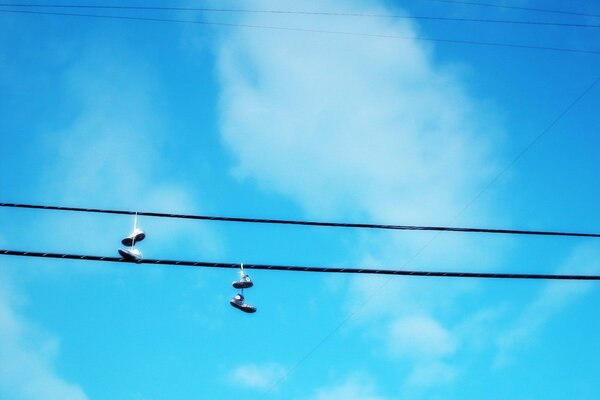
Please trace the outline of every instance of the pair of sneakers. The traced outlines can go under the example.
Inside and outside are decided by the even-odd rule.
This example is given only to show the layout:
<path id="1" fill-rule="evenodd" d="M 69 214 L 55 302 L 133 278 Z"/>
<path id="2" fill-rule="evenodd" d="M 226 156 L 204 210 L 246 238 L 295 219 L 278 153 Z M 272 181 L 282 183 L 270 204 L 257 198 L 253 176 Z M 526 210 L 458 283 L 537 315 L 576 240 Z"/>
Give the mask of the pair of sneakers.
<path id="1" fill-rule="evenodd" d="M 256 312 L 256 307 L 246 303 L 243 295 L 243 290 L 253 287 L 253 283 L 248 275 L 244 273 L 243 266 L 242 263 L 240 273 L 240 279 L 232 283 L 232 286 L 237 289 L 241 289 L 242 293 L 236 294 L 233 299 L 230 300 L 230 304 L 234 307 L 244 312 L 248 313 L 252 313 Z"/>
<path id="2" fill-rule="evenodd" d="M 137 261 L 142 260 L 143 256 L 140 250 L 134 247 L 136 243 L 142 241 L 145 237 L 145 232 L 140 229 L 136 227 L 132 233 L 121 241 L 124 246 L 128 246 L 130 248 L 120 248 L 118 251 L 121 256 L 126 260 L 131 261 Z"/>

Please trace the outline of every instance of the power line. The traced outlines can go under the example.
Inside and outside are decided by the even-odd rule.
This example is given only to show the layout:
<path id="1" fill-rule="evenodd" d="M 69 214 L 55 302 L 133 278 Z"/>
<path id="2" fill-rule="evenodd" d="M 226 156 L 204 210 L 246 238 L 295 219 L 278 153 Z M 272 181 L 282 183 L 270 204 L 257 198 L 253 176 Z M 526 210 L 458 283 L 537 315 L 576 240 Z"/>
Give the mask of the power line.
<path id="1" fill-rule="evenodd" d="M 338 35 L 373 38 L 423 41 L 467 45 L 490 47 L 499 47 L 508 48 L 562 52 L 600 55 L 600 50 L 591 50 L 559 47 L 530 45 L 498 42 L 488 42 L 469 40 L 464 40 L 437 38 L 432 38 L 420 36 L 408 36 L 364 33 L 357 32 L 326 30 L 277 26 L 216 22 L 196 20 L 144 17 L 91 14 L 36 11 L 22 10 L 7 10 L 1 9 L 0 13 L 11 13 L 35 15 L 62 16 L 92 18 L 118 20 L 133 20 L 138 21 L 192 24 L 240 28 L 310 33 Z"/>
<path id="2" fill-rule="evenodd" d="M 471 1 L 455 0 L 429 0 L 431 1 L 454 4 L 459 4 L 477 6 L 493 8 L 510 9 L 516 10 L 558 14 L 579 16 L 594 17 L 600 17 L 600 14 L 594 14 L 579 12 L 563 10 L 559 10 L 539 8 L 506 5 L 490 3 L 484 3 Z"/>
<path id="3" fill-rule="evenodd" d="M 126 6 L 104 5 L 60 4 L 0 4 L 0 7 L 76 9 L 113 10 L 150 11 L 177 11 L 188 12 L 190 11 L 212 13 L 231 13 L 254 14 L 294 15 L 309 16 L 320 16 L 343 17 L 400 19 L 453 22 L 486 23 L 509 24 L 540 26 L 550 26 L 584 28 L 599 28 L 600 24 L 572 23 L 564 23 L 541 21 L 508 20 L 481 18 L 468 18 L 448 17 L 387 14 L 311 11 L 286 10 L 249 9 L 227 8 L 183 7 L 145 6 Z"/>
<path id="4" fill-rule="evenodd" d="M 125 215 L 134 215 L 150 217 L 230 222 L 247 223 L 292 225 L 345 228 L 371 229 L 394 230 L 421 231 L 455 232 L 472 233 L 507 234 L 522 235 L 554 236 L 577 237 L 600 238 L 600 233 L 587 233 L 552 231 L 522 230 L 455 227 L 433 226 L 398 225 L 380 224 L 356 223 L 331 222 L 273 219 L 249 218 L 217 216 L 182 214 L 137 211 L 88 208 L 10 203 L 0 203 L 0 207 L 80 212 Z"/>
<path id="5" fill-rule="evenodd" d="M 396 270 L 388 269 L 344 268 L 305 266 L 295 266 L 260 264 L 244 264 L 244 269 L 304 272 L 358 274 L 433 277 L 473 278 L 494 279 L 521 279 L 544 280 L 577 280 L 581 281 L 600 280 L 600 275 L 533 274 L 517 273 L 495 273 L 473 272 L 433 271 Z M 148 259 L 136 261 L 129 261 L 122 258 L 86 255 L 22 251 L 0 249 L 0 255 L 74 260 L 152 265 L 184 266 L 193 267 L 239 269 L 240 263 L 226 263 L 195 261 Z"/>

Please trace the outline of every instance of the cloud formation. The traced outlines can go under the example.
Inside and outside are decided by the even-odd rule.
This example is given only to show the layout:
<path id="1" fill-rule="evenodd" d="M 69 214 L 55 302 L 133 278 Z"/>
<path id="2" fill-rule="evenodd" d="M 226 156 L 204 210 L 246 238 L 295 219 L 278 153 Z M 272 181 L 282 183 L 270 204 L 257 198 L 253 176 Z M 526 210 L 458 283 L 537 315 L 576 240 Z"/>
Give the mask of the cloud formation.
<path id="1" fill-rule="evenodd" d="M 5 283 L 0 282 L 0 361 L 0 397 L 18 400 L 57 399 L 74 400 L 86 400 L 87 397 L 81 387 L 62 378 L 55 370 L 52 364 L 58 353 L 59 347 L 56 339 L 39 333 L 31 327 L 29 322 L 15 311 L 14 296 Z"/>
<path id="2" fill-rule="evenodd" d="M 161 109 L 160 102 L 162 95 L 161 81 L 143 56 L 129 50 L 127 57 L 119 57 L 126 50 L 106 45 L 104 39 L 99 42 L 75 61 L 63 75 L 64 89 L 72 106 L 69 120 L 60 129 L 43 139 L 43 147 L 48 156 L 37 192 L 50 203 L 100 207 L 187 213 L 199 213 L 203 204 L 191 188 L 178 182 L 173 178 L 182 161 L 173 162 L 163 150 L 169 141 L 168 118 Z M 201 224 L 187 224 L 181 221 L 141 219 L 141 225 L 149 228 L 148 239 L 164 248 L 200 248 L 204 254 L 214 255 L 221 251 L 220 242 L 209 228 Z M 76 243 L 80 246 L 88 246 L 91 252 L 106 239 L 115 241 L 134 221 L 126 222 L 79 214 L 74 216 L 63 214 L 55 226 L 65 226 L 57 240 L 63 243 Z M 82 225 L 89 232 L 100 231 L 111 234 L 100 235 L 81 234 Z M 193 167 L 193 160 L 189 160 L 189 168 Z"/>
<path id="3" fill-rule="evenodd" d="M 313 399 L 316 400 L 335 400 L 339 399 L 350 400 L 385 400 L 386 398 L 379 395 L 370 379 L 362 375 L 350 376 L 344 383 L 333 387 L 319 389 Z"/>
<path id="4" fill-rule="evenodd" d="M 276 363 L 267 363 L 265 364 L 247 364 L 241 365 L 234 369 L 233 374 L 233 382 L 234 382 L 247 388 L 261 390 L 265 390 L 270 388 L 285 377 L 286 372 L 284 367 Z"/>
<path id="5" fill-rule="evenodd" d="M 389 334 L 389 347 L 396 356 L 406 356 L 414 358 L 435 358 L 450 355 L 456 350 L 456 343 L 454 338 L 450 332 L 439 324 L 435 319 L 422 315 L 402 318 L 395 321 L 391 324 Z"/>
<path id="6" fill-rule="evenodd" d="M 452 69 L 435 65 L 429 49 L 414 41 L 383 41 L 313 35 L 305 33 L 274 33 L 270 31 L 235 31 L 224 36 L 219 53 L 219 76 L 222 84 L 221 107 L 221 129 L 224 142 L 236 158 L 235 174 L 255 181 L 265 188 L 290 197 L 312 214 L 332 216 L 366 214 L 370 219 L 383 221 L 440 222 L 456 214 L 491 171 L 489 148 L 497 132 L 488 125 L 490 116 L 468 94 Z M 361 19 L 361 30 L 409 36 L 416 34 L 416 28 L 408 22 L 377 19 Z M 385 7 L 373 4 L 369 10 L 351 2 L 328 1 L 304 5 L 308 9 L 338 9 L 385 13 Z M 328 28 L 334 30 L 355 29 L 355 21 L 351 19 L 328 20 Z M 243 22 L 261 24 L 267 16 L 244 16 Z M 262 1 L 260 6 L 267 9 L 273 2 Z"/>
<path id="7" fill-rule="evenodd" d="M 412 40 L 382 40 L 292 32 L 237 30 L 223 34 L 218 50 L 218 72 L 221 85 L 220 107 L 222 139 L 235 160 L 234 175 L 250 180 L 264 189 L 290 198 L 311 215 L 330 218 L 357 218 L 389 223 L 440 224 L 452 220 L 493 174 L 497 160 L 491 150 L 499 141 L 500 134 L 493 115 L 468 90 L 454 67 L 436 62 L 431 47 Z M 389 332 L 378 340 L 402 361 L 408 356 L 413 367 L 407 379 L 410 384 L 450 381 L 456 373 L 445 360 L 455 352 L 459 342 L 442 323 L 434 319 L 434 309 L 451 304 L 461 284 L 451 284 L 442 292 L 423 284 L 419 290 L 400 283 L 392 289 L 378 279 L 357 278 L 350 285 L 352 312 L 369 304 L 358 316 L 358 320 L 382 323 L 377 331 Z M 430 238 L 423 235 L 399 236 L 380 236 L 370 241 L 358 257 L 363 265 L 396 264 L 422 247 Z M 444 236 L 444 240 L 437 240 L 419 260 L 427 263 L 453 260 L 490 262 L 489 254 L 466 244 L 464 238 Z M 418 27 L 404 19 L 360 19 L 360 31 L 410 37 L 418 34 Z M 303 2 L 303 9 L 385 14 L 390 11 L 382 4 L 332 0 L 323 2 Z M 310 28 L 340 31 L 356 31 L 356 19 L 345 18 L 312 19 Z M 240 24 L 269 25 L 268 15 L 250 14 L 240 16 Z M 292 17 L 278 19 L 279 25 L 300 26 L 300 22 Z M 253 6 L 264 9 L 275 8 L 276 2 L 265 0 Z M 480 211 L 476 216 L 480 224 L 488 217 Z"/>
<path id="8" fill-rule="evenodd" d="M 512 360 L 512 354 L 521 346 L 534 339 L 545 324 L 583 296 L 590 290 L 593 284 L 589 282 L 567 281 L 549 281 L 533 301 L 526 307 L 503 333 L 497 339 L 498 352 L 495 362 L 495 367 L 501 368 L 509 365 Z M 588 242 L 577 247 L 563 265 L 556 273 L 563 274 L 600 274 L 600 251 L 596 243 Z"/>
<path id="9" fill-rule="evenodd" d="M 170 179 L 162 179 L 167 163 L 160 151 L 167 139 L 163 116 L 156 101 L 159 85 L 146 63 L 123 62 L 136 57 L 132 52 L 126 57 L 118 57 L 122 49 L 108 44 L 105 37 L 75 59 L 63 76 L 58 76 L 69 99 L 61 108 L 67 117 L 58 129 L 33 138 L 32 146 L 39 146 L 41 173 L 30 181 L 37 184 L 34 193 L 46 203 L 86 205 L 102 207 L 159 210 L 174 212 L 198 212 L 198 202 L 186 188 Z M 4 275 L 0 281 L 0 397 L 20 400 L 47 399 L 83 400 L 88 398 L 79 386 L 64 379 L 53 369 L 53 361 L 59 357 L 59 338 L 38 333 L 31 323 L 17 314 L 11 292 L 1 284 L 10 278 Z M 133 220 L 119 220 L 91 215 L 76 215 L 47 213 L 13 227 L 10 239 L 5 240 L 8 246 L 25 242 L 21 237 L 30 238 L 33 229 L 44 238 L 44 249 L 70 252 L 106 254 L 106 249 L 112 250 L 115 257 L 120 238 L 130 227 Z M 141 222 L 154 246 L 162 250 L 196 248 L 213 253 L 218 251 L 218 243 L 208 229 L 198 224 L 175 224 L 171 221 L 146 220 Z M 55 269 L 49 269 L 43 273 L 52 274 Z M 93 270 L 86 266 L 78 271 Z"/>

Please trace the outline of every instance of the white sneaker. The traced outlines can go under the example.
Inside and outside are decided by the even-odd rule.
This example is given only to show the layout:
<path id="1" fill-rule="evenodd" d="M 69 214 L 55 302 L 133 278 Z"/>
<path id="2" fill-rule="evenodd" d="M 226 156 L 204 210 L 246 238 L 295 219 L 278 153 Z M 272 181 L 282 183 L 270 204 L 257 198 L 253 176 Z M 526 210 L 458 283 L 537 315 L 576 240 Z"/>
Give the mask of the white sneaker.
<path id="1" fill-rule="evenodd" d="M 122 244 L 125 246 L 132 246 L 132 245 L 141 241 L 144 240 L 145 236 L 145 232 L 138 228 L 136 228 L 129 236 L 123 239 L 122 240 Z"/>
<path id="2" fill-rule="evenodd" d="M 143 255 L 142 255 L 141 251 L 136 248 L 131 248 L 129 249 L 120 249 L 118 250 L 119 254 L 123 257 L 123 259 L 130 261 L 139 261 L 143 259 Z"/>

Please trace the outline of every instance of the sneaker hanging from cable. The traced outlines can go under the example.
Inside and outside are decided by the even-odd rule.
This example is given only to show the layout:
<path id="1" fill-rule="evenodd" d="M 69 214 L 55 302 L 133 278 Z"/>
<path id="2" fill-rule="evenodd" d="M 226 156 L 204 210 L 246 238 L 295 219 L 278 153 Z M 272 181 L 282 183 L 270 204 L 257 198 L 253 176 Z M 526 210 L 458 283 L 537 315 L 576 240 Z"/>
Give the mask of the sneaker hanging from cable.
<path id="1" fill-rule="evenodd" d="M 254 285 L 251 279 L 244 271 L 243 264 L 241 264 L 240 272 L 240 276 L 239 280 L 232 282 L 232 286 L 237 289 L 245 289 L 250 288 Z"/>
<path id="2" fill-rule="evenodd" d="M 120 248 L 118 251 L 121 256 L 126 260 L 131 261 L 139 261 L 143 259 L 143 255 L 139 249 L 132 247 L 133 248 L 126 249 Z"/>
<path id="3" fill-rule="evenodd" d="M 121 243 L 125 246 L 132 246 L 136 243 L 142 241 L 145 237 L 145 232 L 142 230 L 136 227 L 132 233 L 128 236 L 122 239 Z"/>
<path id="4" fill-rule="evenodd" d="M 230 304 L 234 307 L 244 312 L 249 313 L 255 313 L 256 311 L 256 307 L 246 303 L 243 294 L 238 293 L 230 300 Z"/>

